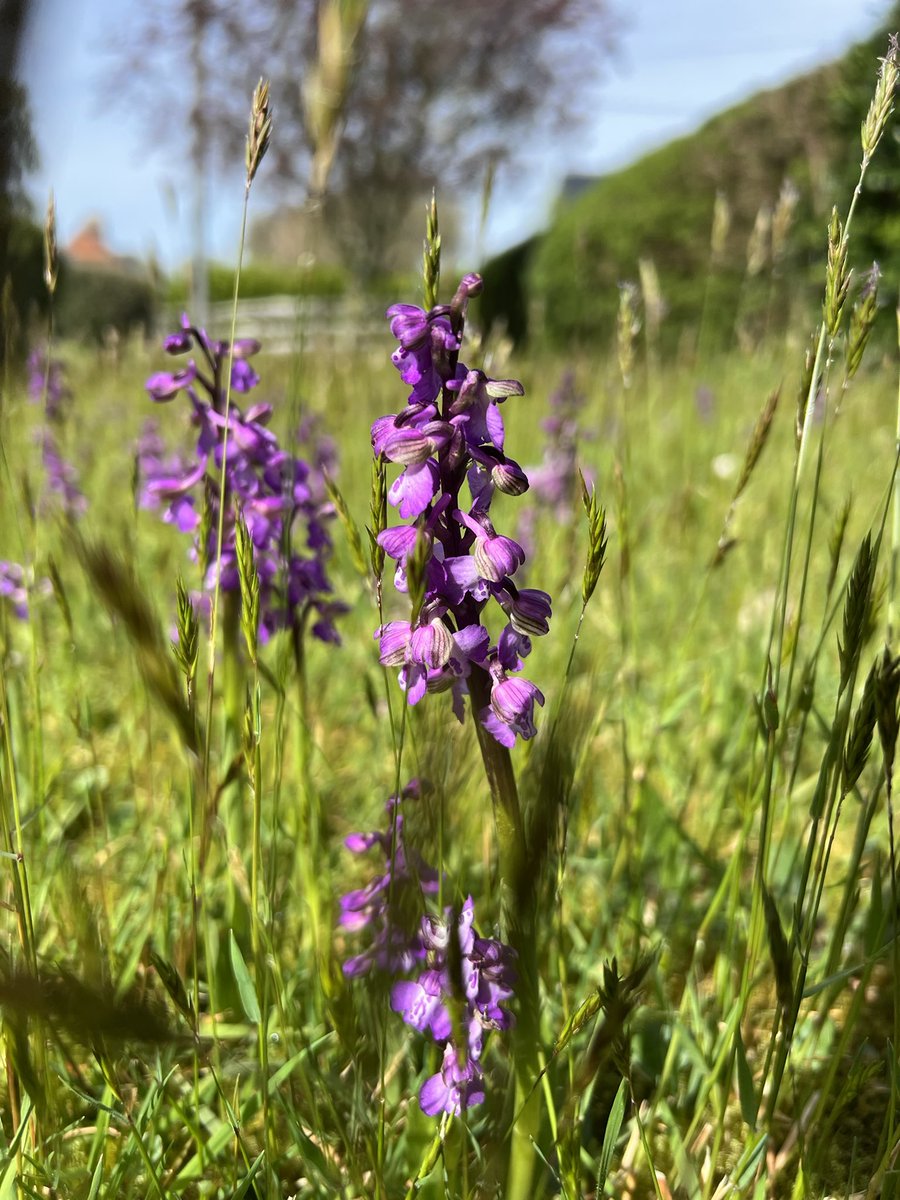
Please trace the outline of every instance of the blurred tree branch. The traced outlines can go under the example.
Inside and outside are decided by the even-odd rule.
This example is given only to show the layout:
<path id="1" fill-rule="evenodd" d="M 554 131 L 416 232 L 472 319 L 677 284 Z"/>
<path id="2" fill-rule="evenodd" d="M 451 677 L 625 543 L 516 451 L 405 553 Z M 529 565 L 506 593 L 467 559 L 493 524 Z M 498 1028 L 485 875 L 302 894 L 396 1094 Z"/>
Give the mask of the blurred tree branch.
<path id="1" fill-rule="evenodd" d="M 155 142 L 166 141 L 204 178 L 227 163 L 240 161 L 248 98 L 260 74 L 270 78 L 276 124 L 268 168 L 282 200 L 307 202 L 346 249 L 348 264 L 363 278 L 388 268 L 392 232 L 437 184 L 444 199 L 479 192 L 485 170 L 514 165 L 536 138 L 580 117 L 588 86 L 611 53 L 614 24 L 609 0 L 458 0 L 451 4 L 427 0 L 257 0 L 252 6 L 232 0 L 151 0 L 137 21 L 117 31 L 111 47 L 114 67 L 106 92 L 148 114 L 148 131 Z M 193 81 L 191 101 L 185 103 L 187 81 Z"/>

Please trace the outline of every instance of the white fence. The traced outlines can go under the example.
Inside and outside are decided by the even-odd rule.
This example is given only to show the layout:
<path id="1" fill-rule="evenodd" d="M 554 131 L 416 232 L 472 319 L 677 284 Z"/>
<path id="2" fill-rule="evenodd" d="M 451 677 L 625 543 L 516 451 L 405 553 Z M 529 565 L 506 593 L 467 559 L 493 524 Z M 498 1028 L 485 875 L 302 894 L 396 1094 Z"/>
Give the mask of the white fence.
<path id="1" fill-rule="evenodd" d="M 267 353 L 290 354 L 305 350 L 348 350 L 369 345 L 389 345 L 390 335 L 380 302 L 356 295 L 332 297 L 310 296 L 278 296 L 261 299 L 239 299 L 236 330 L 238 337 L 253 337 L 259 339 Z M 232 322 L 232 303 L 211 304 L 207 328 L 212 335 L 223 340 L 229 338 Z M 178 328 L 177 315 L 171 328 Z"/>

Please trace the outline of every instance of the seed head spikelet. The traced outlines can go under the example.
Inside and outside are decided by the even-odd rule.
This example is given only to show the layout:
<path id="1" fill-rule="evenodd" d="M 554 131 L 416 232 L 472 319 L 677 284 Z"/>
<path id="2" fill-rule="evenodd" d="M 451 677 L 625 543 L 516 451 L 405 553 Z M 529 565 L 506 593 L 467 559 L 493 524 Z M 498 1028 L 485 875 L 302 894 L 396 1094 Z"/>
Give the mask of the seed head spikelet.
<path id="1" fill-rule="evenodd" d="M 748 484 L 768 440 L 780 396 L 780 389 L 776 389 L 769 396 L 758 418 L 748 445 L 741 471 L 733 496 L 732 504 L 738 500 Z"/>
<path id="2" fill-rule="evenodd" d="M 433 191 L 430 203 L 427 209 L 426 230 L 423 252 L 424 304 L 428 311 L 437 304 L 440 276 L 441 250 L 441 236 L 439 231 L 438 212 L 435 193 Z"/>
<path id="3" fill-rule="evenodd" d="M 258 657 L 258 638 L 260 607 L 260 581 L 254 557 L 254 546 L 243 511 L 238 510 L 235 520 L 235 545 L 241 606 L 240 624 L 250 659 L 255 665 Z"/>
<path id="4" fill-rule="evenodd" d="M 845 356 L 845 374 L 848 381 L 854 377 L 860 366 L 874 323 L 878 309 L 878 287 L 880 279 L 880 270 L 877 263 L 873 263 L 872 267 L 865 277 L 863 286 L 851 313 Z"/>
<path id="5" fill-rule="evenodd" d="M 852 273 L 848 267 L 848 241 L 844 226 L 835 207 L 828 227 L 828 250 L 826 274 L 826 285 L 823 312 L 825 327 L 830 338 L 834 339 L 838 334 L 849 289 Z"/>
<path id="6" fill-rule="evenodd" d="M 52 190 L 49 197 L 45 220 L 43 241 L 44 251 L 44 279 L 49 295 L 53 297 L 56 289 L 59 267 L 56 221 L 55 199 Z"/>
<path id="7" fill-rule="evenodd" d="M 900 727 L 900 657 L 894 659 L 886 647 L 878 661 L 874 690 L 874 704 L 885 775 L 889 792 L 892 790 L 892 782 L 898 732 Z"/>
<path id="8" fill-rule="evenodd" d="M 870 669 L 865 682 L 863 693 L 853 718 L 842 762 L 841 775 L 841 789 L 843 795 L 847 795 L 856 784 L 865 766 L 870 750 L 876 723 L 876 693 L 880 664 L 877 659 Z"/>
<path id="9" fill-rule="evenodd" d="M 875 91 L 866 116 L 861 127 L 861 142 L 863 154 L 862 167 L 866 168 L 874 153 L 883 134 L 893 107 L 893 102 L 898 80 L 898 45 L 897 34 L 890 35 L 887 52 L 881 60 Z"/>
<path id="10" fill-rule="evenodd" d="M 327 470 L 324 474 L 325 486 L 329 497 L 347 538 L 354 566 L 363 577 L 367 576 L 368 570 L 362 539 L 357 525 L 346 503 L 345 498 Z"/>
<path id="11" fill-rule="evenodd" d="M 367 530 L 370 541 L 370 558 L 373 575 L 376 581 L 380 582 L 383 574 L 385 558 L 385 551 L 378 540 L 379 536 L 387 526 L 387 482 L 386 461 L 383 455 L 377 455 L 373 461 L 371 472 L 370 503 L 370 515 L 371 523 Z"/>
<path id="12" fill-rule="evenodd" d="M 605 560 L 608 539 L 607 530 L 606 509 L 600 505 L 594 487 L 589 489 L 583 474 L 579 471 L 582 493 L 582 501 L 588 524 L 588 549 L 583 573 L 582 596 L 585 605 L 589 602 L 596 588 Z"/>
<path id="13" fill-rule="evenodd" d="M 268 149 L 272 130 L 272 120 L 269 107 L 269 82 L 261 77 L 253 93 L 248 135 L 246 146 L 246 186 L 249 188 Z"/>
<path id="14" fill-rule="evenodd" d="M 176 621 L 178 638 L 173 644 L 173 652 L 185 678 L 188 694 L 191 695 L 197 668 L 199 649 L 199 621 L 193 604 L 188 593 L 183 577 L 179 575 L 176 581 Z"/>
<path id="15" fill-rule="evenodd" d="M 848 686 L 856 669 L 864 640 L 871 608 L 873 587 L 877 562 L 870 535 L 866 534 L 860 545 L 847 588 L 843 617 L 842 635 L 838 643 L 840 663 L 840 685 L 842 690 Z"/>

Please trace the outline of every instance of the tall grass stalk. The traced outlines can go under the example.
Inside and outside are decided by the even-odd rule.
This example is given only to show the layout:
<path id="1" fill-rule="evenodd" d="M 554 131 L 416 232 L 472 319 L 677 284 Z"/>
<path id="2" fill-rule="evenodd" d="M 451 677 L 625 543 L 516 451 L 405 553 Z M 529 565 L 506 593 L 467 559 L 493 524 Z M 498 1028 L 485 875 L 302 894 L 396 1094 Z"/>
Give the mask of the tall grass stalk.
<path id="1" fill-rule="evenodd" d="M 790 489 L 777 597 L 772 613 L 764 672 L 758 700 L 766 731 L 762 776 L 759 844 L 752 900 L 750 941 L 743 977 L 742 991 L 746 1005 L 761 946 L 765 893 L 771 847 L 779 717 L 787 713 L 799 639 L 794 636 L 789 653 L 788 686 L 781 688 L 789 594 L 803 469 L 809 444 L 816 399 L 821 388 L 827 392 L 828 367 L 836 337 L 840 330 L 850 278 L 847 263 L 851 227 L 871 159 L 883 133 L 890 112 L 897 77 L 896 48 L 893 42 L 881 66 L 875 94 L 862 134 L 863 156 L 857 182 L 843 223 L 834 211 L 829 229 L 828 267 L 822 318 L 808 375 L 808 384 L 798 415 L 798 436 Z M 802 620 L 820 486 L 826 427 L 822 430 L 811 498 L 795 627 L 799 630 Z M 777 1083 L 769 1092 L 768 1113 L 773 1113 L 792 1024 L 778 1052 Z M 802 881 L 796 904 L 802 907 L 805 901 L 806 879 Z M 814 817 L 813 835 L 818 826 Z"/>
<path id="2" fill-rule="evenodd" d="M 208 650 L 204 776 L 208 788 L 210 779 L 210 758 L 217 649 L 217 626 L 219 611 L 221 556 L 224 540 L 227 463 L 232 382 L 231 359 L 230 354 L 227 363 L 219 489 L 215 555 L 216 570 L 211 602 Z M 253 96 L 247 145 L 246 173 L 234 280 L 229 347 L 233 346 L 236 334 L 240 278 L 245 246 L 251 186 L 268 146 L 271 133 L 271 120 L 268 107 L 268 83 L 260 80 Z M 225 654 L 236 675 L 235 646 L 237 629 L 236 609 L 232 609 L 232 619 L 227 621 Z M 233 732 L 241 727 L 238 710 L 239 690 L 235 681 L 229 689 L 229 716 Z"/>

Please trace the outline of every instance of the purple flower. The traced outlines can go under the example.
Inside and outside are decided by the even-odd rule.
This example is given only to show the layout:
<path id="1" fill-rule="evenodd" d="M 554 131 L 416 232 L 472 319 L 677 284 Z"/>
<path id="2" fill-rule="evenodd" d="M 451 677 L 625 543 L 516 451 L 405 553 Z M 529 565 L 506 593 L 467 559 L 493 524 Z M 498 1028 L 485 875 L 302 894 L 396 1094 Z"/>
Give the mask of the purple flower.
<path id="1" fill-rule="evenodd" d="M 459 362 L 468 301 L 483 289 L 479 275 L 465 275 L 450 303 L 428 310 L 400 303 L 387 310 L 391 331 L 400 344 L 391 359 L 411 391 L 403 411 L 376 419 L 371 430 L 374 454 L 403 468 L 388 488 L 388 500 L 403 520 L 416 523 L 382 530 L 377 542 L 396 563 L 395 584 L 399 592 L 406 592 L 408 559 L 420 531 L 427 535 L 423 616 L 416 630 L 404 622 L 388 622 L 378 632 L 381 663 L 400 668 L 400 682 L 410 703 L 417 703 L 427 691 L 452 691 L 454 710 L 460 716 L 470 673 L 493 665 L 509 673 L 531 649 L 530 638 L 549 632 L 550 596 L 535 589 L 517 590 L 511 579 L 526 560 L 522 544 L 494 529 L 489 513 L 495 491 L 521 496 L 530 484 L 525 470 L 504 452 L 505 430 L 498 405 L 524 391 L 517 380 L 496 380 Z M 535 735 L 529 709 L 504 722 L 492 708 L 478 715 L 500 741 Z M 492 597 L 502 606 L 510 623 L 493 648 L 481 615 Z M 480 631 L 467 650 L 458 639 L 463 635 L 472 640 L 471 630 Z M 464 502 L 461 491 L 467 483 L 470 499 Z"/>
<path id="2" fill-rule="evenodd" d="M 491 704 L 482 713 L 482 721 L 497 740 L 510 747 L 514 745 L 516 733 L 526 739 L 535 736 L 533 716 L 535 702 L 542 706 L 544 702 L 544 696 L 536 686 L 526 679 L 507 676 L 503 667 L 495 666 L 491 669 L 495 680 L 491 690 Z"/>
<path id="3" fill-rule="evenodd" d="M 238 339 L 232 344 L 212 340 L 184 316 L 181 330 L 163 340 L 167 354 L 195 354 L 182 369 L 154 374 L 147 382 L 147 391 L 156 402 L 168 402 L 183 393 L 190 406 L 191 420 L 199 433 L 192 457 L 167 456 L 155 429 L 144 430 L 137 454 L 141 507 L 166 506 L 163 517 L 183 532 L 195 534 L 194 556 L 208 563 L 205 588 L 239 589 L 235 543 L 236 513 L 242 512 L 252 539 L 260 590 L 260 637 L 264 641 L 281 628 L 304 626 L 308 615 L 311 633 L 322 641 L 339 642 L 334 620 L 346 607 L 332 598 L 325 565 L 332 546 L 325 527 L 333 512 L 321 470 L 328 461 L 333 465 L 333 446 L 313 448 L 317 467 L 285 451 L 267 425 L 273 413 L 270 404 L 254 403 L 245 412 L 232 400 L 226 401 L 228 374 L 233 395 L 245 395 L 258 385 L 259 377 L 247 360 L 261 349 L 256 339 Z M 222 554 L 217 562 L 221 474 L 225 470 Z M 304 432 L 311 434 L 315 425 L 306 421 Z"/>
<path id="4" fill-rule="evenodd" d="M 591 435 L 580 427 L 579 416 L 587 398 L 577 389 L 574 372 L 567 371 L 549 401 L 550 414 L 540 422 L 547 437 L 541 464 L 528 470 L 532 494 L 543 504 L 553 508 L 557 521 L 568 524 L 572 522 L 576 510 L 575 499 L 577 480 L 577 449 L 580 442 Z M 534 513 L 529 508 L 526 520 L 533 519 Z"/>
<path id="5" fill-rule="evenodd" d="M 419 1099 L 422 1110 L 427 1116 L 437 1116 L 443 1112 L 457 1116 L 465 1109 L 483 1103 L 485 1096 L 482 1072 L 479 1061 L 464 1054 L 462 1063 L 454 1045 L 449 1041 L 445 1046 L 441 1070 L 427 1079 L 420 1090 Z"/>
<path id="6" fill-rule="evenodd" d="M 26 574 L 24 568 L 19 564 L 4 560 L 0 560 L 0 598 L 7 600 L 18 620 L 27 620 L 29 615 L 28 596 L 28 590 L 26 584 Z"/>
<path id="7" fill-rule="evenodd" d="M 411 1026 L 445 1044 L 441 1071 L 424 1082 L 420 1094 L 420 1106 L 429 1116 L 444 1111 L 458 1113 L 461 1107 L 478 1104 L 484 1100 L 483 1079 L 480 1063 L 486 1031 L 510 1029 L 513 1017 L 504 1006 L 512 997 L 516 976 L 513 949 L 496 940 L 479 937 L 474 928 L 474 905 L 470 895 L 456 915 L 448 908 L 443 919 L 427 915 L 421 922 L 421 940 L 426 952 L 426 966 L 417 979 L 396 982 L 391 993 L 391 1007 Z M 454 1044 L 454 1024 L 450 1014 L 454 1008 L 457 1013 L 457 1029 L 465 1032 L 465 1047 Z"/>
<path id="8" fill-rule="evenodd" d="M 52 422 L 62 420 L 73 395 L 65 380 L 65 368 L 61 361 L 54 359 L 48 360 L 43 351 L 35 348 L 28 357 L 28 392 L 30 401 L 35 404 L 43 403 L 46 418 Z"/>
<path id="9" fill-rule="evenodd" d="M 426 951 L 419 930 L 425 895 L 435 894 L 438 889 L 438 876 L 415 849 L 405 846 L 403 805 L 418 798 L 422 792 L 418 780 L 411 780 L 399 797 L 392 796 L 385 805 L 391 822 L 387 831 L 349 834 L 344 843 L 354 853 L 364 853 L 375 848 L 381 850 L 385 868 L 373 877 L 365 887 L 348 892 L 341 898 L 339 925 L 349 932 L 369 931 L 371 944 L 361 953 L 346 960 L 342 967 L 347 976 L 364 975 L 375 969 L 392 973 L 408 970 L 425 957 Z"/>
<path id="10" fill-rule="evenodd" d="M 60 499 L 65 514 L 71 518 L 82 515 L 87 509 L 88 503 L 78 484 L 78 475 L 74 466 L 63 458 L 56 441 L 49 429 L 45 429 L 39 433 L 42 451 L 42 459 L 50 491 Z"/>

